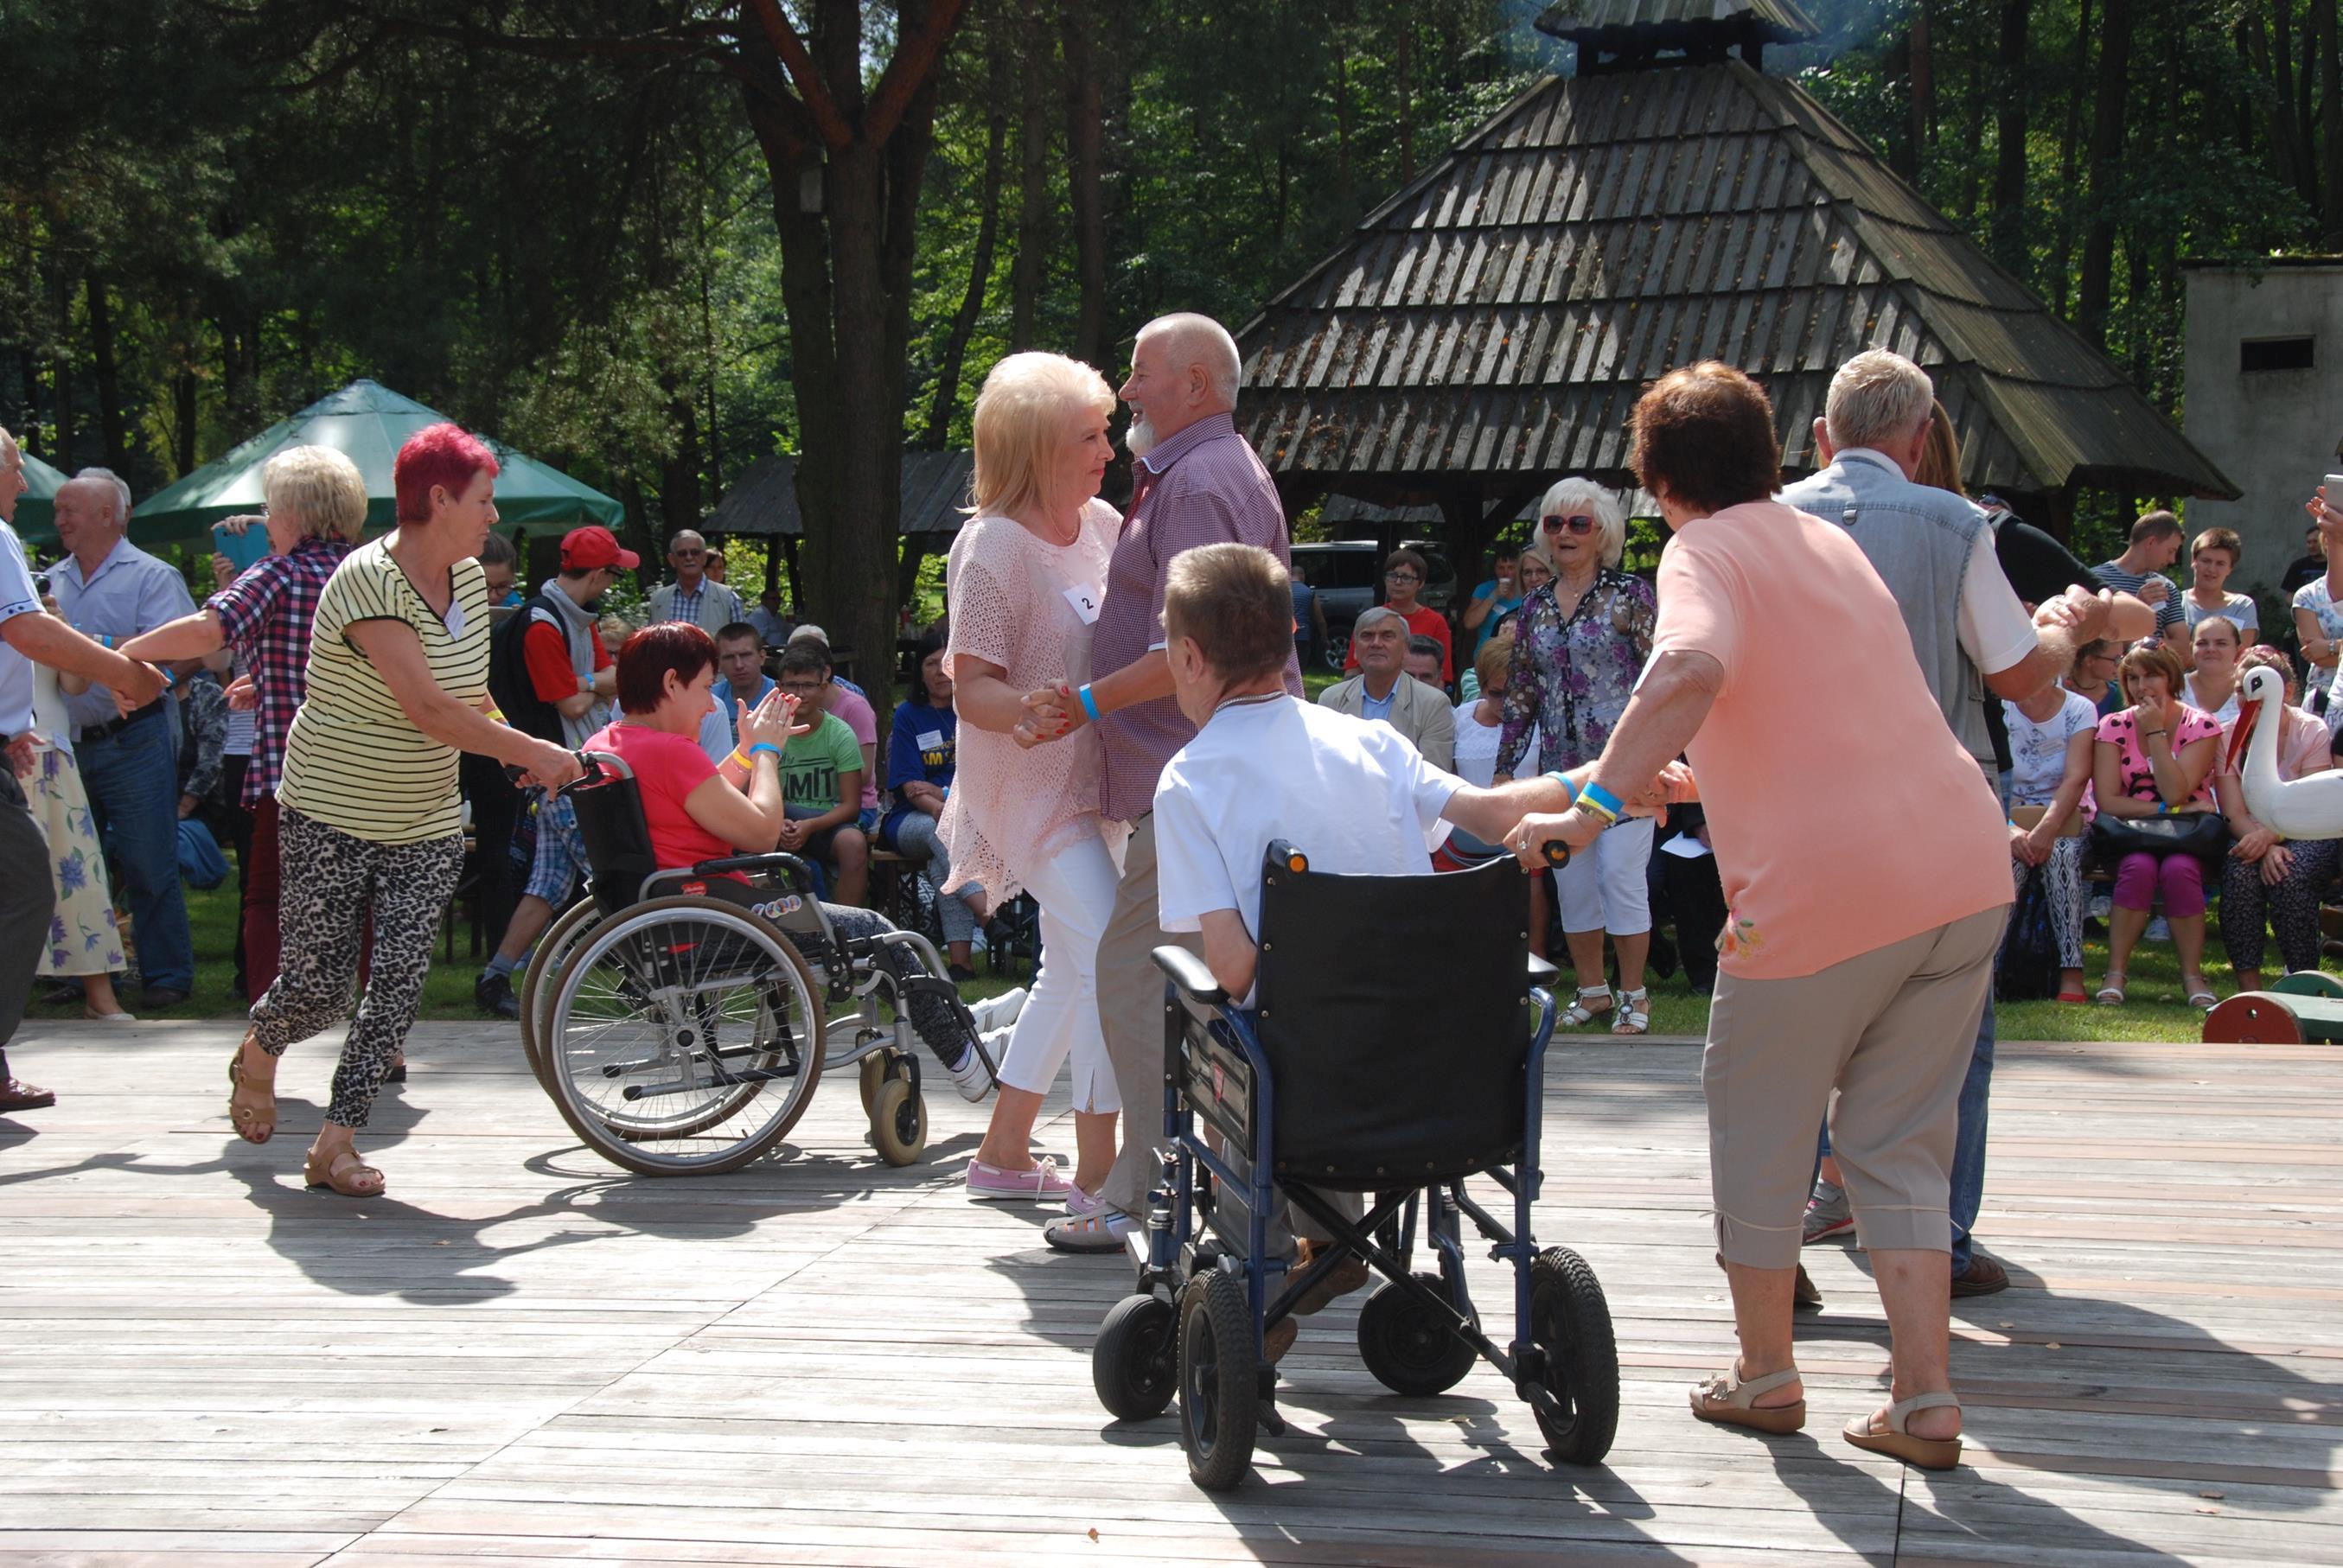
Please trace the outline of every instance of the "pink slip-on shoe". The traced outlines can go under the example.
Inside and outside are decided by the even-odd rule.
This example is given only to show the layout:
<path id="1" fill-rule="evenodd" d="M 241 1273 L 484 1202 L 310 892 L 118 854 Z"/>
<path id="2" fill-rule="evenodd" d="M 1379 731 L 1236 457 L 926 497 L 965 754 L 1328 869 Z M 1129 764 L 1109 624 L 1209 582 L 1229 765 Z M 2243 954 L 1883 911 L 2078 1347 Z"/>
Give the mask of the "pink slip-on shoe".
<path id="1" fill-rule="evenodd" d="M 976 1201 L 1041 1201 L 1065 1199 L 1073 1189 L 1071 1181 L 1060 1173 L 1054 1158 L 1045 1156 L 1028 1171 L 1014 1171 L 971 1158 L 965 1177 L 968 1196 Z"/>
<path id="2" fill-rule="evenodd" d="M 1098 1211 L 1102 1201 L 1099 1197 L 1081 1189 L 1077 1182 L 1069 1186 L 1066 1200 L 1066 1211 L 1068 1215 L 1078 1218 Z"/>

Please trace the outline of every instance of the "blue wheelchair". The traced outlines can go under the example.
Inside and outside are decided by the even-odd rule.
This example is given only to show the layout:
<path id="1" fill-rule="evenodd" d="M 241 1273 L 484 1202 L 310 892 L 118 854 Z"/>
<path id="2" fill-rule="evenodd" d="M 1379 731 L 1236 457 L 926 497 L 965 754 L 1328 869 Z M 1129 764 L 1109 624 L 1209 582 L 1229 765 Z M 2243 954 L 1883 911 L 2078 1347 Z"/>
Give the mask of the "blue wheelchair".
<path id="1" fill-rule="evenodd" d="M 1270 846 L 1264 873 L 1255 1011 L 1236 1008 L 1197 957 L 1168 946 L 1152 954 L 1167 977 L 1164 1086 L 1167 1182 L 1152 1194 L 1137 1291 L 1111 1308 L 1094 1342 L 1091 1372 L 1102 1405 L 1121 1420 L 1152 1419 L 1176 1400 L 1191 1478 L 1208 1490 L 1235 1486 L 1250 1468 L 1257 1427 L 1282 1433 L 1263 1336 L 1346 1258 L 1360 1258 L 1384 1280 L 1361 1307 L 1356 1339 L 1366 1369 L 1393 1392 L 1429 1397 L 1455 1386 L 1480 1358 L 1496 1367 L 1531 1406 L 1552 1455 L 1571 1463 L 1599 1463 L 1616 1432 L 1620 1376 L 1608 1306 L 1592 1269 L 1567 1247 L 1537 1247 L 1530 1211 L 1539 1189 L 1543 1061 L 1556 1014 L 1546 986 L 1556 971 L 1527 952 L 1528 880 L 1510 859 L 1432 878 L 1313 874 L 1305 855 L 1282 840 Z M 1464 1282 L 1464 1221 L 1513 1271 L 1513 1335 L 1503 1349 L 1485 1333 Z M 1297 1271 L 1267 1243 L 1282 1204 L 1330 1236 Z M 1512 1197 L 1511 1229 L 1467 1191 L 1466 1178 L 1485 1177 Z M 1419 1225 L 1436 1272 L 1412 1266 Z M 1372 1194 L 1342 1205 L 1329 1194 Z"/>

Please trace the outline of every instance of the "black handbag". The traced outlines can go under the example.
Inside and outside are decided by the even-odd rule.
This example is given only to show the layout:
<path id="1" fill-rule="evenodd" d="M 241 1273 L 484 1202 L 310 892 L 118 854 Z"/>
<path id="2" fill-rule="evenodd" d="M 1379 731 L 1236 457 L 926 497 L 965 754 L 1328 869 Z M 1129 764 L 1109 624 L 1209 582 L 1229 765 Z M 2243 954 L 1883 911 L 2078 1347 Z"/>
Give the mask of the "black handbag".
<path id="1" fill-rule="evenodd" d="M 2230 834 L 2226 820 L 2218 812 L 2191 812 L 2148 818 L 2117 818 L 2102 813 L 2095 817 L 2090 829 L 2094 851 L 2103 864 L 2112 865 L 2128 854 L 2144 852 L 2160 857 L 2185 853 L 2210 865 L 2227 853 Z"/>

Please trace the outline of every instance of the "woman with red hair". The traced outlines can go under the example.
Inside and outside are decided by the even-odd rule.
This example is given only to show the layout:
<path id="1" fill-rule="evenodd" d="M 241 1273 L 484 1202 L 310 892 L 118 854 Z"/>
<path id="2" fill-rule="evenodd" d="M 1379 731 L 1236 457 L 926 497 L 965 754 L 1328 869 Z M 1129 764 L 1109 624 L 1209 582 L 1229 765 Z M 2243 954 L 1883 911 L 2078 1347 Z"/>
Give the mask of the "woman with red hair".
<path id="1" fill-rule="evenodd" d="M 395 467 L 397 526 L 390 535 L 349 552 L 319 594 L 313 621 L 307 697 L 291 724 L 277 794 L 281 855 L 289 869 L 280 900 L 281 964 L 276 980 L 250 1009 L 251 1027 L 230 1065 L 232 1121 L 247 1141 L 266 1142 L 274 1132 L 276 1062 L 288 1045 L 320 1032 L 348 1012 L 362 936 L 371 920 L 370 974 L 340 1055 L 326 1120 L 304 1162 L 306 1181 L 356 1198 L 381 1193 L 384 1177 L 357 1156 L 353 1141 L 416 1016 L 441 913 L 455 886 L 462 857 L 457 781 L 458 751 L 486 753 L 550 787 L 571 780 L 581 769 L 570 752 L 495 722 L 487 691 L 490 620 L 479 552 L 497 515 L 492 494 L 499 464 L 484 442 L 449 423 L 422 430 L 399 451 Z"/>

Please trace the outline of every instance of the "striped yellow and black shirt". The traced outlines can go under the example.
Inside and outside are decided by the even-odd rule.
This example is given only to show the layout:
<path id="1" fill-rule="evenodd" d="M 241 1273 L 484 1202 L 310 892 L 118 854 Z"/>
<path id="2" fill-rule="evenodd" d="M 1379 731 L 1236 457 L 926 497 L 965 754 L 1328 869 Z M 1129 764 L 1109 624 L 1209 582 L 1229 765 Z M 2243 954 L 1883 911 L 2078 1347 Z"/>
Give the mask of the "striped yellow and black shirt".
<path id="1" fill-rule="evenodd" d="M 458 751 L 426 736 L 408 719 L 383 678 L 346 634 L 350 625 L 370 619 L 398 619 L 415 628 L 435 683 L 458 701 L 476 706 L 486 693 L 490 653 L 490 619 L 482 570 L 475 559 L 453 567 L 453 598 L 446 622 L 433 612 L 378 539 L 352 552 L 334 573 L 318 599 L 307 666 L 307 694 L 291 726 L 278 796 L 280 803 L 357 838 L 387 844 L 409 843 L 458 832 Z"/>

